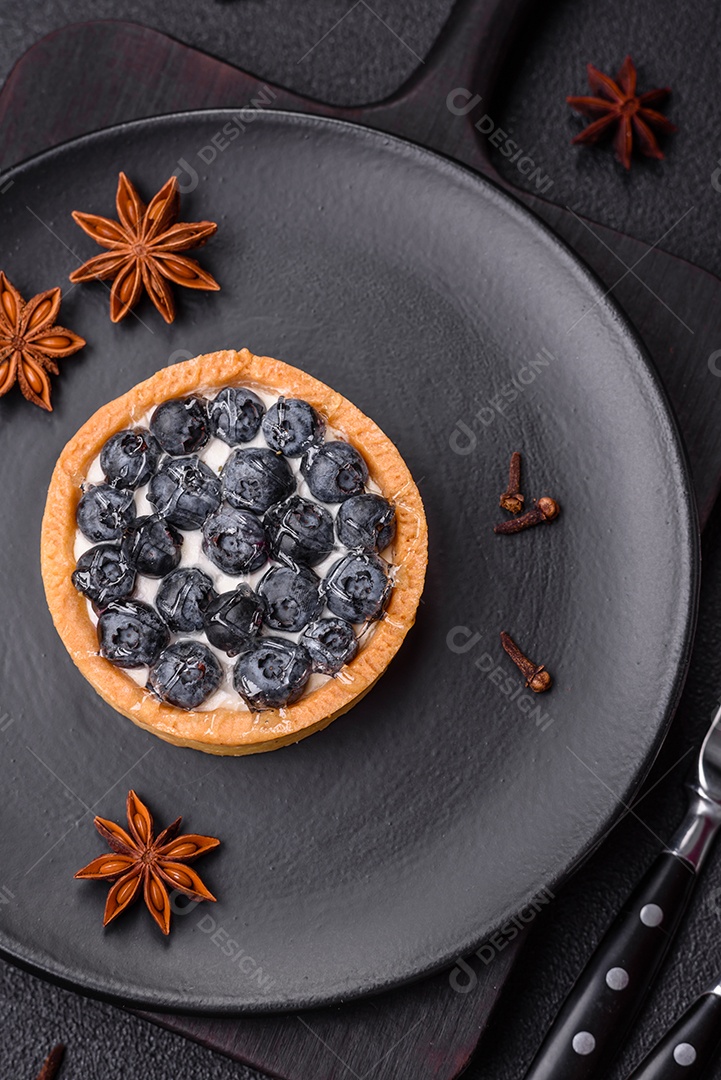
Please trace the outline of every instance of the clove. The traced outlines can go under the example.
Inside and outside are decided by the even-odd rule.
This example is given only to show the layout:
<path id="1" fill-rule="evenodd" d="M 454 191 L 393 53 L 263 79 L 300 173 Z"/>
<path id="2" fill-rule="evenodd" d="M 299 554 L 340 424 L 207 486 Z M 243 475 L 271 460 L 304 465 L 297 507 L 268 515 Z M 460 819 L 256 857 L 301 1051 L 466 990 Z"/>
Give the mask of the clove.
<path id="1" fill-rule="evenodd" d="M 546 496 L 537 500 L 536 505 L 518 517 L 494 525 L 494 532 L 498 534 L 514 534 L 536 525 L 552 521 L 559 515 L 560 508 L 557 502 L 552 498 Z"/>
<path id="2" fill-rule="evenodd" d="M 499 504 L 501 508 L 513 514 L 518 514 L 523 510 L 524 497 L 520 492 L 521 460 L 521 452 L 514 452 L 511 456 L 509 470 L 509 477 L 507 489 L 500 495 Z"/>
<path id="3" fill-rule="evenodd" d="M 552 685 L 552 679 L 544 665 L 537 665 L 523 654 L 520 649 L 507 632 L 503 631 L 500 634 L 502 645 L 507 654 L 520 670 L 526 680 L 526 686 L 536 693 L 547 691 Z"/>

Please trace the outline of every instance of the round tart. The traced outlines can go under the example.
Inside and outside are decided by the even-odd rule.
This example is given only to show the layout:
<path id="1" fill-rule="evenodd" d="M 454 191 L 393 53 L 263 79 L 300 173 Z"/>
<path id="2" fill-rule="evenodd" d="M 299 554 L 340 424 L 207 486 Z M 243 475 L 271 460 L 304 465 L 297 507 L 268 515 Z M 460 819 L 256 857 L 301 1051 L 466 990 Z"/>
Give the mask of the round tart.
<path id="1" fill-rule="evenodd" d="M 340 394 L 302 371 L 277 360 L 229 350 L 204 355 L 163 370 L 98 411 L 65 447 L 53 472 L 43 521 L 41 559 L 47 601 L 56 627 L 75 664 L 100 695 L 119 712 L 166 741 L 216 754 L 235 755 L 271 750 L 312 734 L 352 707 L 378 681 L 415 619 L 427 565 L 427 527 L 420 494 L 396 447 L 371 420 Z"/>

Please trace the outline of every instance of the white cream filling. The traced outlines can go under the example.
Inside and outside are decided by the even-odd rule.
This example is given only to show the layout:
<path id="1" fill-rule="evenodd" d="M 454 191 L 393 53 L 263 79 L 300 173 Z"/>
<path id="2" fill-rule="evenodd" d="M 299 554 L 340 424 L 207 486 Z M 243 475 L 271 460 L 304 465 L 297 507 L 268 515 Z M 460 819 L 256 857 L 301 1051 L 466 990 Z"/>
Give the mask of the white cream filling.
<path id="1" fill-rule="evenodd" d="M 199 529 L 191 531 L 179 530 L 183 539 L 180 567 L 197 567 L 210 578 L 217 593 L 233 591 L 243 582 L 254 588 L 271 567 L 279 564 L 273 559 L 253 573 L 236 576 L 225 575 L 202 551 L 203 531 Z M 171 641 L 195 639 L 207 646 L 218 658 L 223 675 L 219 688 L 194 711 L 211 711 L 222 708 L 251 711 L 233 686 L 232 676 L 235 659 L 211 645 L 202 631 L 195 633 L 171 633 Z M 230 446 L 218 438 L 213 438 L 195 455 L 218 474 L 233 451 L 239 448 L 268 447 L 260 429 L 254 439 L 239 446 Z M 296 480 L 296 493 L 324 507 L 335 520 L 340 504 L 324 504 L 313 496 L 300 470 L 301 457 L 293 458 L 287 460 Z M 156 596 L 163 579 L 154 579 L 138 574 L 133 598 L 154 605 Z M 336 546 L 329 556 L 311 569 L 322 579 L 333 564 L 349 550 L 336 540 Z M 134 492 L 137 516 L 154 515 L 156 509 L 147 499 L 147 485 Z M 326 683 L 330 678 L 347 679 L 348 674 L 344 667 L 335 677 L 313 672 L 303 692 L 305 696 Z M 360 651 L 368 642 L 375 631 L 376 622 L 354 625 Z M 88 471 L 86 485 L 91 486 L 105 482 L 99 454 L 93 461 Z M 263 402 L 267 411 L 280 397 L 250 383 L 238 384 L 254 392 Z M 122 669 L 136 684 L 145 688 L 150 668 L 145 667 Z M 95 545 L 76 529 L 74 552 L 76 562 L 83 553 Z M 262 636 L 284 637 L 297 643 L 302 632 L 291 633 L 273 630 L 263 625 Z M 131 426 L 149 428 L 154 408 L 133 420 Z M 324 441 L 347 441 L 343 433 L 326 426 Z M 376 482 L 370 476 L 365 491 L 382 494 Z M 97 627 L 98 619 L 89 600 L 86 607 L 92 624 Z M 393 561 L 391 545 L 381 555 L 390 565 Z M 333 617 L 325 606 L 316 618 Z M 212 401 L 212 396 L 198 391 L 196 395 Z"/>

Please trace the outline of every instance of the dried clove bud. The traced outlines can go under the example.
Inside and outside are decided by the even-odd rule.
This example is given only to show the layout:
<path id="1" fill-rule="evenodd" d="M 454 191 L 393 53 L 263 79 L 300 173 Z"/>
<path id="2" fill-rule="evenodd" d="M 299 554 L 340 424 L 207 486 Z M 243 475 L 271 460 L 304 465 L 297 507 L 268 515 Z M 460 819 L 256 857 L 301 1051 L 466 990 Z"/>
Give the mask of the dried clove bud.
<path id="1" fill-rule="evenodd" d="M 502 631 L 500 635 L 503 648 L 519 669 L 526 680 L 526 686 L 537 693 L 546 692 L 552 685 L 552 679 L 544 665 L 536 665 L 524 655 L 508 633 Z"/>
<path id="2" fill-rule="evenodd" d="M 498 534 L 514 534 L 536 525 L 554 520 L 560 512 L 560 508 L 557 502 L 549 497 L 542 497 L 537 501 L 535 506 L 516 518 L 502 522 L 494 526 L 494 532 Z"/>
<path id="3" fill-rule="evenodd" d="M 524 502 L 524 497 L 520 492 L 521 456 L 520 452 L 514 452 L 511 456 L 509 470 L 509 476 L 508 485 L 505 491 L 500 496 L 499 504 L 501 508 L 513 514 L 518 514 L 522 511 Z"/>

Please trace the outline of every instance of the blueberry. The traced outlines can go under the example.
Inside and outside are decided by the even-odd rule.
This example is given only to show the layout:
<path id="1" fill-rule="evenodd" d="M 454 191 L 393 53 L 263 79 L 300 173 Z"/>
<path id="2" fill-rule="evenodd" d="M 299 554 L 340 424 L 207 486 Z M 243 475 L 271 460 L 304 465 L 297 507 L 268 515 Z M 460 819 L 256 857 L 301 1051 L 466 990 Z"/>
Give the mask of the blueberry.
<path id="1" fill-rule="evenodd" d="M 161 448 L 152 434 L 146 428 L 137 428 L 122 431 L 111 437 L 104 445 L 100 455 L 100 464 L 108 482 L 115 487 L 135 489 L 146 485 L 157 467 L 161 454 Z"/>
<path id="2" fill-rule="evenodd" d="M 315 565 L 328 556 L 334 547 L 333 520 L 327 509 L 297 495 L 293 495 L 283 503 L 273 506 L 266 514 L 264 519 L 273 555 L 296 563 Z"/>
<path id="3" fill-rule="evenodd" d="M 205 614 L 204 624 L 206 636 L 211 644 L 232 656 L 248 645 L 259 632 L 262 624 L 264 609 L 263 603 L 248 584 L 242 583 L 235 590 L 220 595 L 210 604 Z"/>
<path id="4" fill-rule="evenodd" d="M 260 448 L 237 449 L 230 455 L 222 469 L 221 476 L 224 497 L 234 507 L 263 514 L 272 505 L 288 497 L 295 489 L 295 478 L 287 460 L 269 450 Z"/>
<path id="5" fill-rule="evenodd" d="M 308 625 L 301 635 L 300 642 L 310 655 L 314 671 L 326 674 L 335 674 L 346 664 L 351 663 L 358 651 L 358 643 L 352 626 L 346 621 L 340 618 L 333 617 L 321 619 Z"/>
<path id="6" fill-rule="evenodd" d="M 107 606 L 100 616 L 97 629 L 101 655 L 117 666 L 124 668 L 134 668 L 152 664 L 169 641 L 168 629 L 153 607 L 139 600 L 113 601 Z"/>
<path id="7" fill-rule="evenodd" d="M 262 422 L 262 431 L 266 441 L 271 449 L 291 457 L 299 456 L 322 438 L 325 427 L 324 422 L 312 406 L 303 400 L 295 399 L 286 399 L 282 397 L 268 410 Z"/>
<path id="8" fill-rule="evenodd" d="M 235 689 L 252 709 L 279 708 L 295 701 L 300 697 L 311 674 L 311 664 L 309 655 L 303 647 L 289 640 L 271 637 L 260 637 L 239 655 L 234 668 L 233 681 Z"/>
<path id="9" fill-rule="evenodd" d="M 211 602 L 217 597 L 211 579 L 199 569 L 181 567 L 168 575 L 162 582 L 158 590 L 155 601 L 158 611 L 170 629 L 175 632 L 191 633 L 202 631 L 204 624 L 204 613 Z"/>
<path id="10" fill-rule="evenodd" d="M 76 520 L 80 530 L 86 538 L 95 543 L 120 539 L 126 526 L 135 518 L 136 511 L 133 492 L 129 490 L 119 490 L 105 483 L 87 489 L 80 499 L 76 513 Z"/>
<path id="11" fill-rule="evenodd" d="M 275 630 L 294 632 L 299 631 L 318 614 L 322 606 L 319 595 L 320 580 L 313 571 L 305 567 L 295 567 L 277 566 L 271 568 L 264 576 L 258 585 L 258 594 L 265 602 L 266 609 L 264 619 L 266 625 Z"/>
<path id="12" fill-rule="evenodd" d="M 82 554 L 72 575 L 73 585 L 99 608 L 103 608 L 112 601 L 124 599 L 132 594 L 136 581 L 136 572 L 128 563 L 120 547 L 114 544 L 104 543 L 90 549 Z"/>
<path id="13" fill-rule="evenodd" d="M 387 575 L 387 567 L 383 560 L 373 553 L 348 554 L 332 566 L 322 586 L 322 593 L 329 608 L 336 615 L 353 623 L 379 618 L 389 597 L 392 587 Z"/>
<path id="14" fill-rule="evenodd" d="M 219 477 L 203 462 L 193 456 L 172 459 L 167 459 L 151 481 L 148 490 L 147 497 L 157 512 L 178 529 L 193 530 L 201 528 L 207 516 L 219 507 L 221 500 L 221 483 Z"/>
<path id="15" fill-rule="evenodd" d="M 259 397 L 251 391 L 243 388 L 224 388 L 215 398 L 209 407 L 210 433 L 231 446 L 251 441 L 258 432 L 265 410 L 265 406 Z"/>
<path id="16" fill-rule="evenodd" d="M 367 465 L 358 451 L 348 443 L 340 441 L 332 441 L 310 449 L 304 457 L 301 466 L 301 470 L 314 497 L 324 502 L 333 503 L 341 502 L 364 491 L 364 487 L 368 477 Z"/>
<path id="17" fill-rule="evenodd" d="M 268 540 L 263 526 L 258 518 L 250 512 L 223 505 L 208 517 L 203 527 L 203 551 L 218 568 L 228 575 L 235 576 L 260 569 L 268 559 Z"/>
<path id="18" fill-rule="evenodd" d="M 158 515 L 139 517 L 126 529 L 122 547 L 128 562 L 140 573 L 152 578 L 163 578 L 180 564 L 182 538 L 175 528 Z"/>
<path id="19" fill-rule="evenodd" d="M 391 503 L 380 495 L 369 493 L 354 496 L 341 505 L 335 523 L 336 532 L 340 542 L 349 548 L 381 552 L 392 542 L 396 532 L 395 510 Z"/>
<path id="20" fill-rule="evenodd" d="M 217 658 L 207 646 L 194 640 L 184 640 L 173 643 L 162 651 L 150 669 L 146 687 L 159 699 L 181 709 L 191 710 L 198 707 L 218 689 L 222 679 L 222 670 Z"/>
<path id="21" fill-rule="evenodd" d="M 205 402 L 197 397 L 185 397 L 164 402 L 154 411 L 150 423 L 151 431 L 165 452 L 173 456 L 180 456 L 193 453 L 203 447 L 208 441 L 210 434 L 209 422 Z"/>

